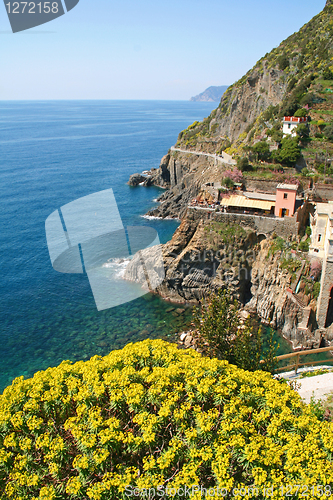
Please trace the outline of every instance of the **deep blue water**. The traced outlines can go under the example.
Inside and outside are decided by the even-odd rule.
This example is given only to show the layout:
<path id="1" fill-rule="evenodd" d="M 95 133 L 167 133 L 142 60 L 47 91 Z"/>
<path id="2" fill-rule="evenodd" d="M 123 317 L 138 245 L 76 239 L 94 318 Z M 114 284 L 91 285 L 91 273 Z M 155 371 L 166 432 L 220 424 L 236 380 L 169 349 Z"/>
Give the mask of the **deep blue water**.
<path id="1" fill-rule="evenodd" d="M 149 337 L 170 338 L 190 321 L 191 313 L 190 307 L 182 315 L 170 310 L 173 306 L 149 294 L 127 304 L 101 312 L 97 311 L 86 275 L 63 274 L 55 272 L 51 265 L 45 237 L 45 220 L 53 211 L 75 199 L 109 188 L 113 189 L 124 225 L 148 225 L 156 229 L 162 242 L 169 240 L 177 226 L 177 221 L 147 220 L 141 217 L 154 203 L 161 190 L 157 188 L 130 188 L 126 183 L 130 174 L 158 166 L 161 158 L 176 141 L 178 133 L 194 121 L 209 115 L 215 104 L 209 103 L 154 101 L 66 101 L 60 102 L 0 102 L 0 270 L 1 274 L 0 287 L 1 298 L 0 319 L 0 391 L 18 375 L 30 376 L 36 371 L 59 364 L 63 359 L 77 360 L 86 359 L 95 354 L 103 355 L 130 342 Z"/>

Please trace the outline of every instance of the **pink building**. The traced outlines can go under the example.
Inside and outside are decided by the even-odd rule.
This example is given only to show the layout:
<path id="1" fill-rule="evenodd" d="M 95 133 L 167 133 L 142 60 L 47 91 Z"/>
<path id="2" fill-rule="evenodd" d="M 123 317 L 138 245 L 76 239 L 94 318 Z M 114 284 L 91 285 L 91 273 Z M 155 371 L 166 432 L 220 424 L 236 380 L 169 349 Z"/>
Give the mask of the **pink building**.
<path id="1" fill-rule="evenodd" d="M 280 217 L 289 216 L 293 216 L 295 212 L 296 196 L 297 191 L 299 186 L 292 184 L 278 184 L 276 192 L 275 216 Z"/>

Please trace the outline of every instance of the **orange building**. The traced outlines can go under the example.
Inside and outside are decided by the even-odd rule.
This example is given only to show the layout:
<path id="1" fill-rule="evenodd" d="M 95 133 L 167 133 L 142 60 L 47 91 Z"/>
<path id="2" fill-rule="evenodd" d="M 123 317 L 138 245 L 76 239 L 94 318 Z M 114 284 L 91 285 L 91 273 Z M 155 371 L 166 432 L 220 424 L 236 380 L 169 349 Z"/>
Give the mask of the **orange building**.
<path id="1" fill-rule="evenodd" d="M 295 212 L 296 197 L 298 186 L 293 184 L 278 184 L 276 192 L 275 212 L 275 216 L 280 217 L 289 216 L 293 216 Z"/>

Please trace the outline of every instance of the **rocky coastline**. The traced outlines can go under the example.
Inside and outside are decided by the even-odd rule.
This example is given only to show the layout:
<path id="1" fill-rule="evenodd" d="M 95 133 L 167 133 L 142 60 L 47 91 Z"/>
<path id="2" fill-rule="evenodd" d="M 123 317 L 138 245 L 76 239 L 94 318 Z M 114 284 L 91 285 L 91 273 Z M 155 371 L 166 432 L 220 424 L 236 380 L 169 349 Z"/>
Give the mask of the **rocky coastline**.
<path id="1" fill-rule="evenodd" d="M 290 290 L 291 280 L 290 273 L 279 265 L 281 257 L 279 253 L 270 254 L 271 238 L 263 239 L 254 230 L 234 224 L 226 224 L 213 221 L 193 220 L 190 214 L 186 214 L 169 242 L 162 246 L 162 253 L 165 271 L 163 282 L 156 287 L 150 287 L 165 300 L 176 304 L 191 303 L 196 304 L 212 291 L 227 288 L 231 293 L 251 315 L 257 315 L 262 322 L 281 332 L 294 349 L 319 347 L 321 340 L 321 332 L 317 331 L 314 316 L 309 313 L 310 307 L 306 307 L 297 300 Z M 153 247 L 142 251 L 132 259 L 125 272 L 125 279 L 144 284 L 146 277 L 142 270 L 141 259 L 153 266 L 157 255 L 161 255 L 160 249 Z"/>
<path id="2" fill-rule="evenodd" d="M 325 30 L 319 31 L 322 24 L 326 26 L 332 13 L 332 1 L 328 0 L 323 12 L 257 62 L 243 77 L 228 88 L 216 109 L 201 122 L 195 122 L 180 132 L 176 143 L 162 159 L 158 168 L 151 169 L 144 177 L 137 174 L 130 179 L 130 185 L 157 186 L 165 189 L 158 199 L 159 204 L 145 215 L 152 217 L 181 219 L 181 223 L 171 240 L 162 247 L 165 276 L 162 283 L 152 289 L 164 299 L 177 303 L 197 303 L 210 291 L 227 288 L 248 311 L 259 316 L 263 322 L 279 330 L 295 349 L 318 347 L 333 340 L 333 328 L 319 330 L 315 317 L 317 296 L 306 290 L 312 284 L 303 282 L 305 290 L 295 289 L 301 282 L 301 276 L 294 283 L 296 271 L 281 267 L 282 252 L 270 252 L 274 238 L 279 237 L 291 247 L 292 242 L 297 248 L 310 219 L 306 204 L 300 218 L 284 217 L 282 223 L 275 224 L 274 217 L 260 217 L 254 210 L 252 224 L 243 216 L 218 219 L 212 210 L 197 210 L 196 217 L 189 207 L 193 199 L 214 190 L 219 193 L 223 176 L 228 178 L 226 171 L 234 167 L 232 155 L 240 157 L 239 167 L 253 146 L 263 141 L 271 153 L 281 146 L 283 116 L 292 116 L 303 103 L 299 102 L 299 95 L 313 96 L 316 89 L 311 87 L 316 74 L 322 72 L 317 62 L 325 55 L 325 67 L 332 49 L 331 44 L 325 53 L 313 51 L 306 67 L 301 49 L 310 38 L 323 43 Z M 241 181 L 247 191 L 275 195 L 278 182 L 288 182 L 297 171 L 287 171 L 283 178 L 263 175 L 256 179 L 254 173 L 241 175 Z M 125 271 L 126 278 L 140 283 L 145 277 L 140 267 L 140 258 L 135 256 Z M 153 247 L 140 252 L 142 257 L 153 264 L 155 256 Z M 321 199 L 317 185 L 312 193 Z M 312 183 L 299 189 L 305 193 Z M 273 171 L 275 158 L 268 166 Z M 305 165 L 301 156 L 300 170 Z M 258 155 L 256 168 L 261 166 Z M 215 192 L 212 199 L 218 199 Z M 325 193 L 321 196 L 330 199 Z"/>

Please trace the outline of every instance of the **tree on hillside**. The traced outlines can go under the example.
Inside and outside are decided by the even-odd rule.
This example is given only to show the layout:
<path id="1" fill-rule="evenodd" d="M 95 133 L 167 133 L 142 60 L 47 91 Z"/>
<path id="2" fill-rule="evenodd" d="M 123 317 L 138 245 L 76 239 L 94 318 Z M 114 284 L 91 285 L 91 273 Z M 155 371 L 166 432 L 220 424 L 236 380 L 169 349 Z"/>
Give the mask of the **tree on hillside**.
<path id="1" fill-rule="evenodd" d="M 257 159 L 257 160 L 261 160 L 264 161 L 268 160 L 271 155 L 269 145 L 266 141 L 261 141 L 257 143 L 252 147 L 252 152 L 256 155 Z"/>
<path id="2" fill-rule="evenodd" d="M 271 129 L 267 130 L 267 135 L 271 137 L 274 142 L 280 143 L 283 137 L 283 134 L 281 128 L 281 122 L 279 121 L 280 122 L 276 122 Z"/>
<path id="3" fill-rule="evenodd" d="M 300 148 L 299 147 L 297 138 L 287 137 L 281 140 L 281 147 L 278 151 L 273 151 L 272 156 L 275 160 L 287 166 L 291 167 L 295 165 L 301 154 Z"/>
<path id="4" fill-rule="evenodd" d="M 194 308 L 194 323 L 199 333 L 198 345 L 204 354 L 221 359 L 230 360 L 232 353 L 232 340 L 237 334 L 237 327 L 239 326 L 238 309 L 238 301 L 232 300 L 230 294 L 225 290 L 215 294 L 211 293 L 203 304 L 201 308 Z"/>
<path id="5" fill-rule="evenodd" d="M 299 139 L 305 139 L 309 137 L 309 129 L 308 125 L 304 123 L 300 123 L 297 127 L 296 129 L 296 133 Z"/>
<path id="6" fill-rule="evenodd" d="M 226 188 L 231 189 L 234 187 L 234 181 L 229 177 L 225 177 L 222 179 L 222 183 Z"/>

